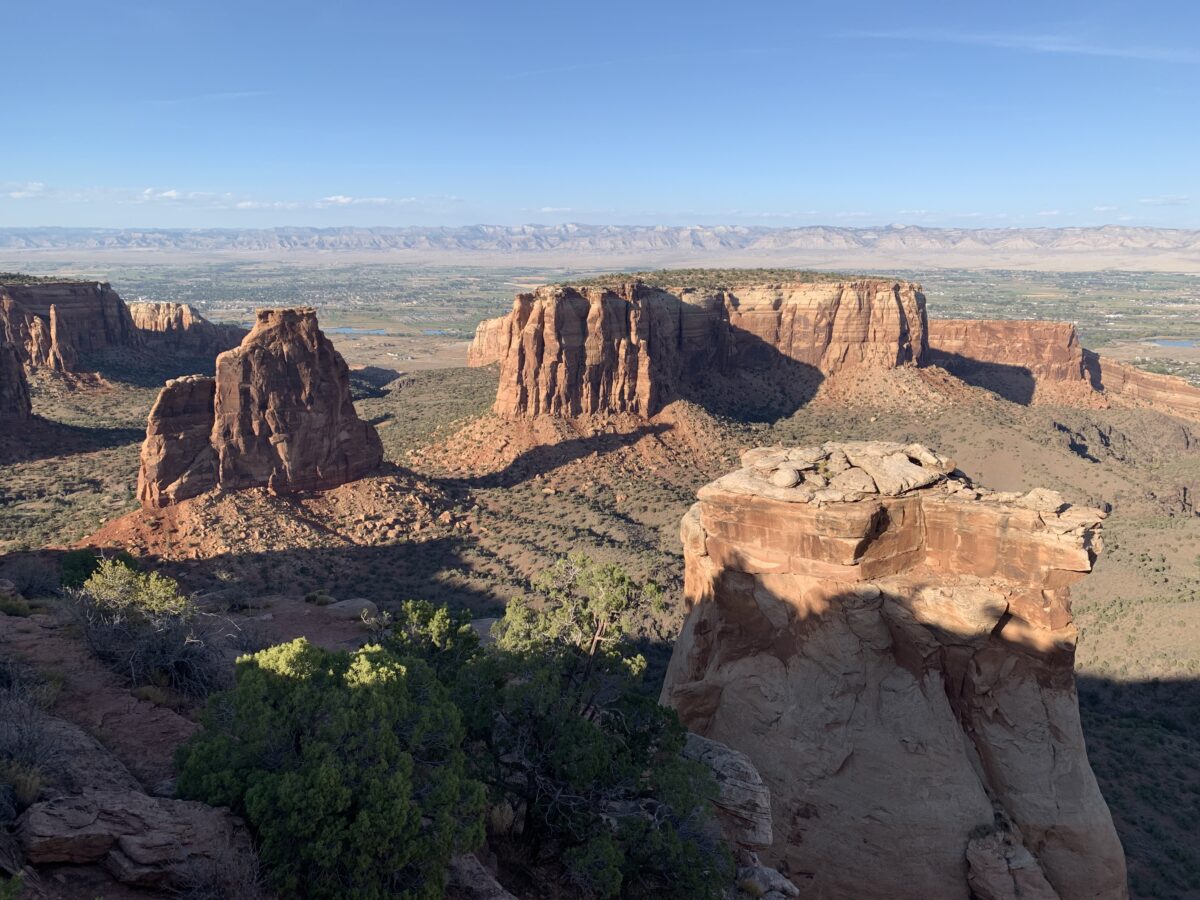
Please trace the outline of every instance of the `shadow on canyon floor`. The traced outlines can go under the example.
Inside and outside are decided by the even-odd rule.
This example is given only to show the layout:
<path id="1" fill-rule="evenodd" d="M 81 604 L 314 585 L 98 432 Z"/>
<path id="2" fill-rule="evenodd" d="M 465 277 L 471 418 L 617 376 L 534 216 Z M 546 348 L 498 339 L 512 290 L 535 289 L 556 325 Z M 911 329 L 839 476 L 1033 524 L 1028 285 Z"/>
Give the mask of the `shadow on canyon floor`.
<path id="1" fill-rule="evenodd" d="M 929 363 L 943 368 L 967 384 L 985 389 L 1011 402 L 1028 407 L 1033 401 L 1036 382 L 1030 369 L 1026 367 L 981 361 L 963 355 L 930 350 Z"/>
<path id="2" fill-rule="evenodd" d="M 521 453 L 500 471 L 465 479 L 445 478 L 432 480 L 448 492 L 456 493 L 462 489 L 479 488 L 509 488 L 594 454 L 599 457 L 633 445 L 645 438 L 664 434 L 672 430 L 673 426 L 663 423 L 649 424 L 624 432 L 601 433 L 573 438 L 554 444 L 541 444 Z"/>
<path id="3" fill-rule="evenodd" d="M 21 424 L 20 434 L 0 434 L 0 464 L 59 458 L 135 444 L 140 444 L 145 437 L 145 429 L 129 427 L 91 427 L 68 424 L 34 415 L 31 419 Z"/>

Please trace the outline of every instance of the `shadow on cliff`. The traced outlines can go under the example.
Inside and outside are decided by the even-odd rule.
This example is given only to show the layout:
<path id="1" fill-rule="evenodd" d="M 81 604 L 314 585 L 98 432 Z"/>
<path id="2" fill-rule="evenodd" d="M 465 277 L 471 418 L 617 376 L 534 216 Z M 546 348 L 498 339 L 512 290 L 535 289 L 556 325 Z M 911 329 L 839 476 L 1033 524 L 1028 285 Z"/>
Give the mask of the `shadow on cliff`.
<path id="1" fill-rule="evenodd" d="M 813 399 L 824 380 L 824 375 L 816 366 L 793 359 L 756 334 L 731 323 L 724 323 L 724 330 L 712 347 L 699 354 L 683 354 L 682 367 L 675 394 L 665 400 L 681 399 L 694 403 L 714 415 L 743 423 L 773 423 L 791 416 Z"/>
<path id="2" fill-rule="evenodd" d="M 141 443 L 145 437 L 145 428 L 101 427 L 88 427 L 61 423 L 36 415 L 21 424 L 19 434 L 0 434 L 0 464 L 32 461 L 70 456 Z"/>
<path id="3" fill-rule="evenodd" d="M 985 389 L 1011 402 L 1026 406 L 1032 403 L 1036 385 L 1035 379 L 1030 369 L 1020 366 L 981 361 L 963 355 L 931 350 L 929 360 L 934 365 L 942 367 L 967 384 Z"/>

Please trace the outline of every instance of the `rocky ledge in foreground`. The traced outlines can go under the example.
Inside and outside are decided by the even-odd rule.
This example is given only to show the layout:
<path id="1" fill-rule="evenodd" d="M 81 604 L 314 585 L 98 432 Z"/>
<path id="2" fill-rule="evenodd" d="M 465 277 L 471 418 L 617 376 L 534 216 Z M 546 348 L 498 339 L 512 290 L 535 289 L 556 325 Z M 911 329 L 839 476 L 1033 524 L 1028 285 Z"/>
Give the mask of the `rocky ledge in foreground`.
<path id="1" fill-rule="evenodd" d="M 138 496 L 144 508 L 160 508 L 218 487 L 231 490 L 264 486 L 280 492 L 330 488 L 359 478 L 380 466 L 383 450 L 374 426 L 359 419 L 352 403 L 347 364 L 321 331 L 313 308 L 259 310 L 255 326 L 238 347 L 217 357 L 215 379 L 194 375 L 166 383 L 151 412 L 141 455 Z"/>
<path id="2" fill-rule="evenodd" d="M 747 754 L 770 788 L 773 838 L 763 858 L 813 895 L 828 898 L 1125 898 L 1127 894 L 1124 855 L 1087 758 L 1079 719 L 1073 666 L 1076 637 L 1067 586 L 1090 572 L 1100 548 L 1100 511 L 1069 506 L 1055 492 L 997 493 L 976 487 L 947 459 L 921 446 L 869 442 L 752 450 L 743 455 L 743 468 L 706 486 L 682 523 L 688 616 L 673 654 L 662 697 L 690 730 Z"/>

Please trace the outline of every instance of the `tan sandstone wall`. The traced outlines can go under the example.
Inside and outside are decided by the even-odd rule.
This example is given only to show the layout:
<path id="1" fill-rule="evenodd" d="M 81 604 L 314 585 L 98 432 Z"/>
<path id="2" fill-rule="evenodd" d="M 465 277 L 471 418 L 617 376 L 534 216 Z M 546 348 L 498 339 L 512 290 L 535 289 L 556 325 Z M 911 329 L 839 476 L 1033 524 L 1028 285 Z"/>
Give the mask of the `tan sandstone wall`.
<path id="1" fill-rule="evenodd" d="M 248 332 L 239 326 L 213 323 L 206 319 L 189 304 L 164 302 L 137 302 L 128 304 L 132 320 L 148 346 L 197 355 L 214 355 L 238 346 Z"/>
<path id="2" fill-rule="evenodd" d="M 549 286 L 518 296 L 502 327 L 484 322 L 476 336 L 477 360 L 498 354 L 502 368 L 494 411 L 509 416 L 570 416 L 617 413 L 651 416 L 699 379 L 751 369 L 792 377 L 796 366 L 821 378 L 854 367 L 890 368 L 922 362 L 927 346 L 924 298 L 916 284 L 861 280 L 841 283 L 753 285 L 714 291 L 660 289 L 635 281 L 610 288 Z"/>
<path id="3" fill-rule="evenodd" d="M 1050 491 L 1000 495 L 973 486 L 949 461 L 917 445 L 862 443 L 750 451 L 743 468 L 705 487 L 682 523 L 688 615 L 674 651 L 662 696 L 689 729 L 747 754 L 770 788 L 774 841 L 764 857 L 814 897 L 927 899 L 990 896 L 1125 898 L 1125 858 L 1086 757 L 1072 671 L 1076 636 L 1067 587 L 1090 571 L 1099 547 L 1100 511 L 1071 507 Z"/>

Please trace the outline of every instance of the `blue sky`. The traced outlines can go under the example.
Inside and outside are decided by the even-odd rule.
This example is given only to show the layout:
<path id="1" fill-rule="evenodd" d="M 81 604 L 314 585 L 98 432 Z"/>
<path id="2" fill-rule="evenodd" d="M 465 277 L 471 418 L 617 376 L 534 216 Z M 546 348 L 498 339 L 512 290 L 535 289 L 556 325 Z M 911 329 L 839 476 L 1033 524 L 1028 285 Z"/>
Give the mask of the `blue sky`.
<path id="1" fill-rule="evenodd" d="M 0 225 L 160 226 L 379 225 L 555 222 L 1010 226 L 1116 223 L 1200 227 L 1200 12 L 1192 3 L 1042 2 L 1035 3 L 757 2 L 353 2 L 182 0 L 6 0 L 1 98 L 7 124 L 0 142 Z"/>

